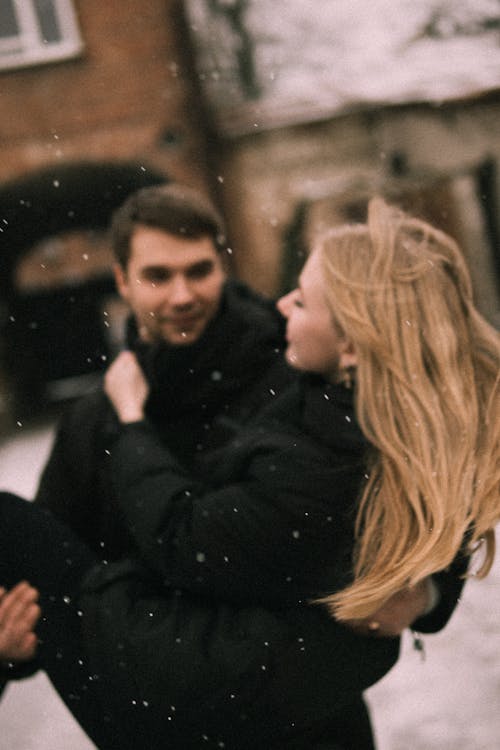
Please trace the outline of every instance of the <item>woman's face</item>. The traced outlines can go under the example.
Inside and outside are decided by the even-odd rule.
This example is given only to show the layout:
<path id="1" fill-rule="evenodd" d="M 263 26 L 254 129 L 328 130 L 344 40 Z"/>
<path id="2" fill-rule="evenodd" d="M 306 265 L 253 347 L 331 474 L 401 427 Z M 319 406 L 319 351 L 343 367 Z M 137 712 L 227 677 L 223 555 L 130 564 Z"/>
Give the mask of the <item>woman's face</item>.
<path id="1" fill-rule="evenodd" d="M 287 320 L 286 340 L 288 344 L 285 354 L 287 362 L 296 369 L 320 374 L 329 380 L 335 380 L 339 369 L 343 364 L 341 360 L 342 355 L 349 347 L 346 339 L 338 333 L 332 320 L 332 316 L 324 296 L 322 272 L 319 253 L 313 252 L 309 257 L 300 276 L 298 287 L 279 300 L 277 304 L 279 311 Z"/>

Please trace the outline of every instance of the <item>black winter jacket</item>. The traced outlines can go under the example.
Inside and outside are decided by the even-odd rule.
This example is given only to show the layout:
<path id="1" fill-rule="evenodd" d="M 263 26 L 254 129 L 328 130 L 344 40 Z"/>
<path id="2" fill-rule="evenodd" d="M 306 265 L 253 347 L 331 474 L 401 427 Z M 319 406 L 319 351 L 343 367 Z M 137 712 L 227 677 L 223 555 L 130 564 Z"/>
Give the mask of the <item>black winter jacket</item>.
<path id="1" fill-rule="evenodd" d="M 332 720 L 351 699 L 386 673 L 398 657 L 398 640 L 359 637 L 334 621 L 311 599 L 338 589 L 350 580 L 356 501 L 364 479 L 366 444 L 355 422 L 349 391 L 309 376 L 298 382 L 268 410 L 265 420 L 239 434 L 228 449 L 207 464 L 203 481 L 193 479 L 166 450 L 147 421 L 124 426 L 111 449 L 110 459 L 117 499 L 145 564 L 128 561 L 100 567 L 89 578 L 83 603 L 89 655 L 106 686 L 112 685 L 116 712 L 131 702 L 148 707 L 122 717 L 133 723 L 132 732 L 144 722 L 143 732 L 152 731 L 170 748 L 223 747 L 239 750 L 252 747 L 293 747 L 297 737 L 305 737 L 309 728 Z M 427 626 L 444 624 L 454 607 L 462 584 L 452 571 L 441 605 Z"/>
<path id="2" fill-rule="evenodd" d="M 261 296 L 240 282 L 233 280 L 226 283 L 219 312 L 198 341 L 190 346 L 146 345 L 140 341 L 133 320 L 128 322 L 127 345 L 137 356 L 150 386 L 150 395 L 146 408 L 148 417 L 162 443 L 187 467 L 193 467 L 205 452 L 223 444 L 233 434 L 235 426 L 245 422 L 296 378 L 283 359 L 284 322 L 273 301 Z M 121 430 L 114 411 L 102 389 L 75 401 L 67 410 L 60 422 L 50 456 L 42 474 L 35 500 L 65 523 L 103 560 L 113 560 L 136 553 L 134 536 L 130 534 L 116 499 L 110 474 L 110 447 Z M 33 674 L 39 668 L 35 661 L 5 672 L 0 665 L 0 693 L 9 676 L 16 679 Z"/>
<path id="3" fill-rule="evenodd" d="M 220 311 L 197 343 L 184 347 L 144 345 L 138 338 L 135 326 L 131 321 L 128 328 L 128 347 L 136 353 L 150 385 L 150 395 L 146 408 L 148 418 L 163 443 L 184 466 L 191 468 L 204 452 L 223 444 L 232 433 L 234 424 L 244 423 L 294 379 L 295 375 L 286 365 L 282 353 L 284 338 L 284 322 L 272 303 L 237 281 L 226 283 Z M 46 507 L 67 524 L 103 559 L 115 559 L 134 550 L 133 541 L 124 523 L 113 490 L 110 475 L 109 449 L 119 431 L 119 424 L 104 391 L 100 390 L 75 402 L 62 417 L 51 454 L 42 475 L 35 501 Z"/>

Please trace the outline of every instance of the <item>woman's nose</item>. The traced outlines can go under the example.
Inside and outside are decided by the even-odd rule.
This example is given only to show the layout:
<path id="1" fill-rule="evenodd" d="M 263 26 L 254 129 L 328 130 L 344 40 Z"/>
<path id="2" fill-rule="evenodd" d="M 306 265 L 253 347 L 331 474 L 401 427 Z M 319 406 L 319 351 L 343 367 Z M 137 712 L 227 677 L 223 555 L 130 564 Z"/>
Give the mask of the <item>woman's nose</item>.
<path id="1" fill-rule="evenodd" d="M 276 304 L 277 308 L 282 315 L 287 319 L 289 312 L 292 302 L 292 297 L 295 291 L 293 290 L 279 299 Z"/>

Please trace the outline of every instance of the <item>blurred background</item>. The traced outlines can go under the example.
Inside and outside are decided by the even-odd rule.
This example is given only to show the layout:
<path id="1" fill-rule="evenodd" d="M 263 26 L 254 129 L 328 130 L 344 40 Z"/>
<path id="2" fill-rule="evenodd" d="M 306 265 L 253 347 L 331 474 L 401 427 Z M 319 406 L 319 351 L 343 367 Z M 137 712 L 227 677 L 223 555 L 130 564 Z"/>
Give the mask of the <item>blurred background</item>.
<path id="1" fill-rule="evenodd" d="M 111 212 L 137 187 L 173 179 L 188 183 L 210 194 L 226 218 L 234 273 L 263 292 L 277 296 L 291 286 L 304 259 L 308 238 L 324 225 L 362 218 L 368 197 L 378 191 L 443 228 L 458 240 L 470 267 L 478 306 L 493 325 L 500 325 L 500 0 L 279 0 L 15 0 L 0 1 L 0 485 L 31 498 L 61 410 L 72 399 L 97 386 L 103 370 L 120 345 L 124 310 L 114 290 L 106 230 Z M 427 662 L 422 665 L 407 643 L 401 664 L 369 694 L 381 750 L 497 750 L 500 734 L 497 702 L 500 696 L 498 569 L 484 582 L 467 584 L 463 602 L 446 631 L 427 640 Z M 42 676 L 10 688 L 0 703 L 1 750 L 89 748 Z"/>

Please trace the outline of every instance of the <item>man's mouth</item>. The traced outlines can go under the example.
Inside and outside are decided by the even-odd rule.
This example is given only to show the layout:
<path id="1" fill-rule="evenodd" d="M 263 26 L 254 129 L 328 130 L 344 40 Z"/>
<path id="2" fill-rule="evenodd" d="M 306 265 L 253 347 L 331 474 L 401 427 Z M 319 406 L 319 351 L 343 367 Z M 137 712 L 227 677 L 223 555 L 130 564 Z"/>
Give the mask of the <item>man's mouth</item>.
<path id="1" fill-rule="evenodd" d="M 178 329 L 189 328 L 196 324 L 200 320 L 200 315 L 196 314 L 187 316 L 171 317 L 162 319 L 162 323 L 170 325 Z"/>

